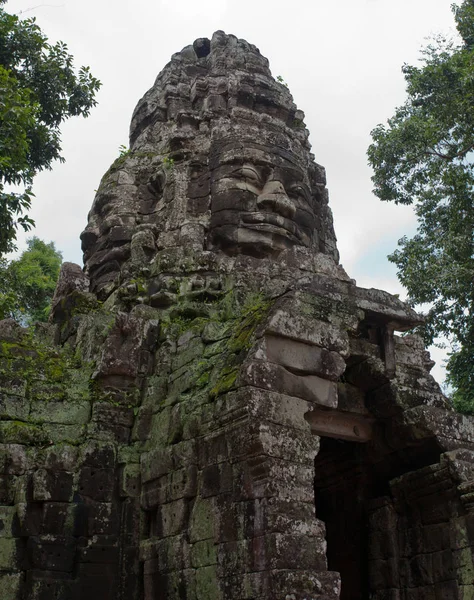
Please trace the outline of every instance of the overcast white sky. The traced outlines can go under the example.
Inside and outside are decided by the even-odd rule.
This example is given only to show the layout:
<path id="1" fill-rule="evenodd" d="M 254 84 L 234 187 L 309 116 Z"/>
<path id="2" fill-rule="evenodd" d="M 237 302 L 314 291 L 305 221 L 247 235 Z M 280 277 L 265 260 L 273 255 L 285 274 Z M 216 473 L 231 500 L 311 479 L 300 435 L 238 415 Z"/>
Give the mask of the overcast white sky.
<path id="1" fill-rule="evenodd" d="M 104 84 L 98 96 L 98 105 L 87 119 L 74 119 L 63 125 L 63 152 L 66 162 L 37 177 L 32 215 L 37 225 L 34 233 L 46 241 L 53 240 L 65 259 L 82 264 L 79 237 L 101 177 L 118 154 L 120 145 L 128 145 L 128 129 L 133 109 L 172 54 L 199 37 L 210 37 L 215 30 L 222 29 L 255 44 L 269 60 L 273 76 L 283 76 L 298 106 L 305 112 L 316 161 L 326 167 L 329 190 L 342 264 L 360 286 L 381 288 L 404 296 L 394 268 L 386 259 L 402 235 L 414 233 L 415 225 L 411 209 L 379 202 L 371 193 L 370 169 L 367 165 L 366 152 L 372 128 L 392 115 L 395 107 L 404 102 L 405 90 L 401 67 L 403 63 L 415 63 L 427 37 L 440 32 L 455 35 L 450 0 L 240 0 L 47 0 L 43 5 L 36 0 L 8 0 L 5 10 L 27 17 L 34 16 L 51 41 L 64 40 L 75 58 L 77 67 L 85 63 Z M 440 381 L 442 373 L 437 367 L 433 372 Z M 440 355 L 433 353 L 435 359 L 441 362 Z"/>

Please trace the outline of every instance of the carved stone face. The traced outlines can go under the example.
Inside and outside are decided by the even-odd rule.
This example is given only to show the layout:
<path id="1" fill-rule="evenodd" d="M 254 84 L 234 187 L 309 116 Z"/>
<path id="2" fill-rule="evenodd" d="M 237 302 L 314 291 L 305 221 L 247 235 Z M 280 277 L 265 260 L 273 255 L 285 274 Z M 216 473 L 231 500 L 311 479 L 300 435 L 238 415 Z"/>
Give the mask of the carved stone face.
<path id="1" fill-rule="evenodd" d="M 228 254 L 244 254 L 260 257 L 275 255 L 283 250 L 295 245 L 309 247 L 316 230 L 316 213 L 315 200 L 309 185 L 308 178 L 297 157 L 287 152 L 279 152 L 273 147 L 251 144 L 234 143 L 214 152 L 211 161 L 211 208 L 210 239 L 212 244 Z"/>

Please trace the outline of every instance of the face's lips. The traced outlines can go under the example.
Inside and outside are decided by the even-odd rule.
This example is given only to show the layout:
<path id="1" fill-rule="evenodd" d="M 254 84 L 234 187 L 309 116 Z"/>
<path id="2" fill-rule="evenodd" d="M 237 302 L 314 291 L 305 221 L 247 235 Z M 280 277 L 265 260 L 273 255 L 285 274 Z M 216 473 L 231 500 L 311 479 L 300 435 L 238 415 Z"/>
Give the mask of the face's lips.
<path id="1" fill-rule="evenodd" d="M 267 231 L 278 233 L 278 229 L 283 230 L 284 231 L 280 234 L 288 237 L 288 233 L 295 237 L 300 241 L 302 241 L 302 235 L 298 227 L 293 221 L 275 213 L 257 212 L 251 213 L 242 213 L 241 216 L 242 223 L 247 226 L 263 226 L 262 231 L 265 225 L 270 226 Z"/>

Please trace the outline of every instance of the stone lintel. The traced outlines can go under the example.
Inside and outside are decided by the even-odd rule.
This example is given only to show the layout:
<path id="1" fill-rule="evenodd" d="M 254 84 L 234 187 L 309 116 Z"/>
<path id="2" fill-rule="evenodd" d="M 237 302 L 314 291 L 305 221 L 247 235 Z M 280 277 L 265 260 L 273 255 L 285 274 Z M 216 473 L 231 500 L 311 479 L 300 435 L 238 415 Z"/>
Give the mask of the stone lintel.
<path id="1" fill-rule="evenodd" d="M 373 426 L 374 420 L 360 415 L 356 415 L 352 413 L 346 413 L 335 410 L 325 410 L 316 408 L 306 413 L 305 418 L 310 425 L 312 433 L 316 435 L 363 443 L 370 441 L 373 437 Z"/>

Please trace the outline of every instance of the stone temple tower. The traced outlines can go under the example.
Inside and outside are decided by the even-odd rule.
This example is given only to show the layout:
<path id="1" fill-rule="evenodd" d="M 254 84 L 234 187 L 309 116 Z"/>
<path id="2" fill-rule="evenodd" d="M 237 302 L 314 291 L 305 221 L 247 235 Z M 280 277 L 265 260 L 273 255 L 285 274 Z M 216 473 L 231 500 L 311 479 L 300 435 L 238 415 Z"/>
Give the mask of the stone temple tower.
<path id="1" fill-rule="evenodd" d="M 398 336 L 420 323 L 418 315 L 398 299 L 380 290 L 358 288 L 339 264 L 324 171 L 311 155 L 303 112 L 296 107 L 287 88 L 273 79 L 267 61 L 254 45 L 217 31 L 211 39 L 200 39 L 173 56 L 135 109 L 130 130 L 130 150 L 116 160 L 102 179 L 82 236 L 85 269 L 69 263 L 63 265 L 48 325 L 26 330 L 9 320 L 0 322 L 0 596 L 1 600 L 455 600 L 474 598 L 474 423 L 453 410 L 428 372 L 433 364 L 416 335 Z"/>

